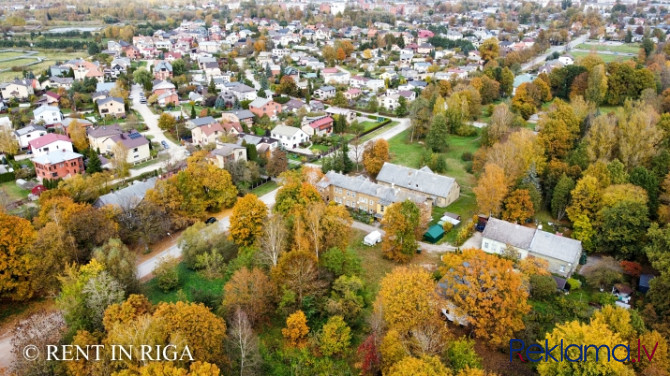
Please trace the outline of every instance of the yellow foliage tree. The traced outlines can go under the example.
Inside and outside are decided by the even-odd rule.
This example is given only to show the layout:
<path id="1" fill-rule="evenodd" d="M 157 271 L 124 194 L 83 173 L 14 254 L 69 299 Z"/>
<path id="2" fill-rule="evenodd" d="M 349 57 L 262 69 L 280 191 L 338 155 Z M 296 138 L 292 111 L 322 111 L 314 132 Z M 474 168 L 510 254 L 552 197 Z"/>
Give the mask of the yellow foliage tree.
<path id="1" fill-rule="evenodd" d="M 233 207 L 230 221 L 229 238 L 239 245 L 244 246 L 249 246 L 254 244 L 259 239 L 263 232 L 263 225 L 267 218 L 268 210 L 264 202 L 259 199 L 255 194 L 248 194 L 238 200 Z"/>
<path id="2" fill-rule="evenodd" d="M 441 362 L 439 357 L 435 356 L 425 356 L 420 358 L 410 357 L 406 357 L 399 362 L 392 366 L 387 374 L 389 376 L 449 376 L 453 373 Z"/>
<path id="3" fill-rule="evenodd" d="M 477 186 L 473 190 L 478 205 L 478 209 L 480 213 L 490 214 L 496 216 L 501 213 L 503 200 L 507 196 L 508 190 L 508 185 L 504 170 L 496 164 L 486 163 L 483 174 L 479 178 Z"/>
<path id="4" fill-rule="evenodd" d="M 286 327 L 282 329 L 282 334 L 288 347 L 302 348 L 306 346 L 307 342 L 307 335 L 309 332 L 309 328 L 307 325 L 307 320 L 305 315 L 301 309 L 288 316 L 286 323 Z"/>
<path id="5" fill-rule="evenodd" d="M 367 144 L 363 152 L 363 164 L 366 170 L 371 177 L 376 177 L 386 161 L 390 161 L 389 149 L 389 145 L 387 141 L 383 139 L 378 140 Z"/>
<path id="6" fill-rule="evenodd" d="M 261 269 L 255 268 L 251 270 L 244 267 L 235 272 L 224 287 L 224 297 L 222 305 L 226 312 L 233 313 L 238 308 L 245 312 L 251 323 L 254 324 L 269 316 L 272 309 L 272 301 L 275 295 L 276 289 L 266 274 Z"/>
<path id="7" fill-rule="evenodd" d="M 488 341 L 492 346 L 501 346 L 518 331 L 524 328 L 523 317 L 531 309 L 527 302 L 528 292 L 522 287 L 523 283 L 522 277 L 519 273 L 515 272 L 513 263 L 496 255 L 489 254 L 477 249 L 467 249 L 460 254 L 452 253 L 445 254 L 443 258 L 444 266 L 440 269 L 443 273 L 444 295 L 457 307 L 457 311 L 468 319 L 476 336 Z"/>
<path id="8" fill-rule="evenodd" d="M 534 210 L 533 203 L 528 190 L 526 189 L 519 189 L 512 191 L 505 201 L 505 209 L 503 212 L 503 218 L 504 220 L 513 222 L 524 223 L 534 215 Z"/>
<path id="9" fill-rule="evenodd" d="M 18 301 L 29 299 L 33 294 L 33 289 L 32 285 L 40 282 L 31 280 L 32 271 L 39 259 L 31 253 L 31 245 L 36 235 L 36 233 L 30 222 L 22 218 L 6 214 L 1 208 L 0 210 L 0 297 Z"/>

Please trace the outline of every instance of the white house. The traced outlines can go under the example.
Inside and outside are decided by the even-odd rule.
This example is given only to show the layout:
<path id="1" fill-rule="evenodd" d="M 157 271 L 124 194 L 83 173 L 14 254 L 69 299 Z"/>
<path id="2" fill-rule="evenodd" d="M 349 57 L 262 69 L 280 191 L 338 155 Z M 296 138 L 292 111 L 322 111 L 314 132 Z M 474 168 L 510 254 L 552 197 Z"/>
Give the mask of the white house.
<path id="1" fill-rule="evenodd" d="M 558 58 L 558 61 L 564 65 L 565 66 L 574 64 L 574 58 L 571 56 L 567 55 L 563 55 Z"/>
<path id="2" fill-rule="evenodd" d="M 73 152 L 73 148 L 71 140 L 67 136 L 53 133 L 36 138 L 28 142 L 28 143 L 34 157 L 38 157 L 56 151 L 64 151 Z"/>
<path id="3" fill-rule="evenodd" d="M 46 128 L 42 126 L 38 125 L 29 125 L 15 131 L 14 134 L 19 144 L 22 149 L 28 148 L 29 142 L 47 134 Z"/>
<path id="4" fill-rule="evenodd" d="M 271 132 L 271 138 L 278 140 L 281 144 L 283 148 L 288 149 L 293 149 L 298 147 L 300 143 L 309 142 L 309 137 L 302 129 L 281 124 L 278 124 Z"/>
<path id="5" fill-rule="evenodd" d="M 322 99 L 327 99 L 335 97 L 336 91 L 336 90 L 333 86 L 327 85 L 323 86 L 318 89 L 314 91 L 314 95 L 319 98 Z"/>
<path id="6" fill-rule="evenodd" d="M 62 123 L 63 115 L 58 107 L 54 106 L 43 105 L 37 108 L 33 112 L 35 121 L 38 122 L 42 122 L 48 126 Z"/>

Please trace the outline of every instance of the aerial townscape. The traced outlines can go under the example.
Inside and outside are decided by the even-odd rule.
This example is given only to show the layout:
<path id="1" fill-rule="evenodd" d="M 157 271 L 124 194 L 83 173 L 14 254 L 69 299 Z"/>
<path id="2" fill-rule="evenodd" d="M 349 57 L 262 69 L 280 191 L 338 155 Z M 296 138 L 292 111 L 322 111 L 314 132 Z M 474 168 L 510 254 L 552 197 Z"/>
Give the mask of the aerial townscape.
<path id="1" fill-rule="evenodd" d="M 208 0 L 124 1 L 116 0 L 0 1 L 0 376 L 212 376 L 223 375 L 504 376 L 670 376 L 670 0 Z"/>

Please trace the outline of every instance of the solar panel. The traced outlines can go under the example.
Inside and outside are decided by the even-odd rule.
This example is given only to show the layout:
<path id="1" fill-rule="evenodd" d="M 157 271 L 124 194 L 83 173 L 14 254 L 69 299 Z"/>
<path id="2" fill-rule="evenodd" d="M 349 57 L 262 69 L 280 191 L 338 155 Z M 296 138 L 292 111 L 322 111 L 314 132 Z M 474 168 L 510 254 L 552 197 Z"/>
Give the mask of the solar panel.
<path id="1" fill-rule="evenodd" d="M 141 137 L 141 134 L 137 132 L 133 132 L 129 134 L 129 137 L 132 139 L 136 139 Z"/>

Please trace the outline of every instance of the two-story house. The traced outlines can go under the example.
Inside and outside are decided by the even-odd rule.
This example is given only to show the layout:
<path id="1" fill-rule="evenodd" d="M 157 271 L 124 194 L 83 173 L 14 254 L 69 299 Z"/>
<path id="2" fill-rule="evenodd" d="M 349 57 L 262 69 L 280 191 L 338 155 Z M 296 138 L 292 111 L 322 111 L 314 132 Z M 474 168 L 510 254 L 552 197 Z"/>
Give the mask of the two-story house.
<path id="1" fill-rule="evenodd" d="M 83 155 L 69 151 L 58 151 L 38 156 L 32 160 L 35 170 L 37 178 L 40 182 L 47 180 L 63 179 L 83 172 L 84 170 Z"/>
<path id="2" fill-rule="evenodd" d="M 302 143 L 309 142 L 309 135 L 302 130 L 302 129 L 281 124 L 280 124 L 271 130 L 271 137 L 279 141 L 284 149 L 293 149 L 298 147 Z"/>
<path id="3" fill-rule="evenodd" d="M 94 150 L 101 152 L 106 152 L 104 142 L 107 138 L 122 134 L 124 132 L 118 124 L 113 124 L 113 125 L 93 127 L 89 127 L 86 129 L 90 147 L 93 151 Z"/>
<path id="4" fill-rule="evenodd" d="M 245 161 L 247 160 L 247 152 L 246 147 L 240 145 L 227 143 L 218 143 L 216 148 L 209 153 L 208 157 L 211 163 L 222 169 L 225 168 L 227 163 Z"/>
<path id="5" fill-rule="evenodd" d="M 53 152 L 68 151 L 73 153 L 73 147 L 72 142 L 67 136 L 53 133 L 49 133 L 28 142 L 29 149 L 35 157 L 41 156 Z"/>
<path id="6" fill-rule="evenodd" d="M 383 166 L 376 178 L 378 183 L 383 185 L 395 187 L 411 192 L 423 195 L 431 199 L 432 203 L 436 206 L 441 207 L 446 207 L 458 199 L 460 194 L 460 186 L 453 178 L 435 173 L 425 166 L 419 170 L 386 162 Z"/>
<path id="7" fill-rule="evenodd" d="M 249 111 L 250 111 L 260 118 L 266 115 L 272 120 L 276 120 L 278 115 L 281 111 L 281 104 L 275 102 L 271 99 L 258 97 L 249 104 Z"/>
<path id="8" fill-rule="evenodd" d="M 19 129 L 14 132 L 15 137 L 17 140 L 21 149 L 25 149 L 29 147 L 29 142 L 47 134 L 46 128 L 40 125 L 32 125 L 32 124 Z"/>
<path id="9" fill-rule="evenodd" d="M 114 136 L 108 137 L 102 141 L 103 147 L 102 152 L 114 154 L 120 146 L 126 154 L 126 159 L 127 163 L 134 164 L 140 163 L 149 159 L 150 155 L 149 140 L 135 130 L 131 130 L 130 132 L 125 132 Z"/>
<path id="10" fill-rule="evenodd" d="M 0 84 L 0 91 L 3 99 L 8 100 L 14 98 L 18 100 L 25 100 L 29 98 L 29 96 L 34 94 L 34 89 L 30 80 L 17 80 L 10 82 Z"/>
<path id="11" fill-rule="evenodd" d="M 34 118 L 36 123 L 41 123 L 49 127 L 59 124 L 61 124 L 63 120 L 63 116 L 60 110 L 57 106 L 43 105 L 33 111 Z"/>
<path id="12" fill-rule="evenodd" d="M 209 144 L 213 144 L 216 142 L 217 138 L 224 134 L 224 130 L 222 126 L 219 122 L 209 122 L 199 126 L 194 127 L 191 131 L 192 135 L 192 143 L 195 145 L 204 146 Z"/>
<path id="13" fill-rule="evenodd" d="M 100 99 L 96 102 L 98 107 L 99 114 L 103 117 L 108 116 L 113 116 L 117 118 L 124 118 L 126 115 L 125 108 L 125 104 L 123 98 L 117 97 L 108 97 L 106 98 Z"/>

